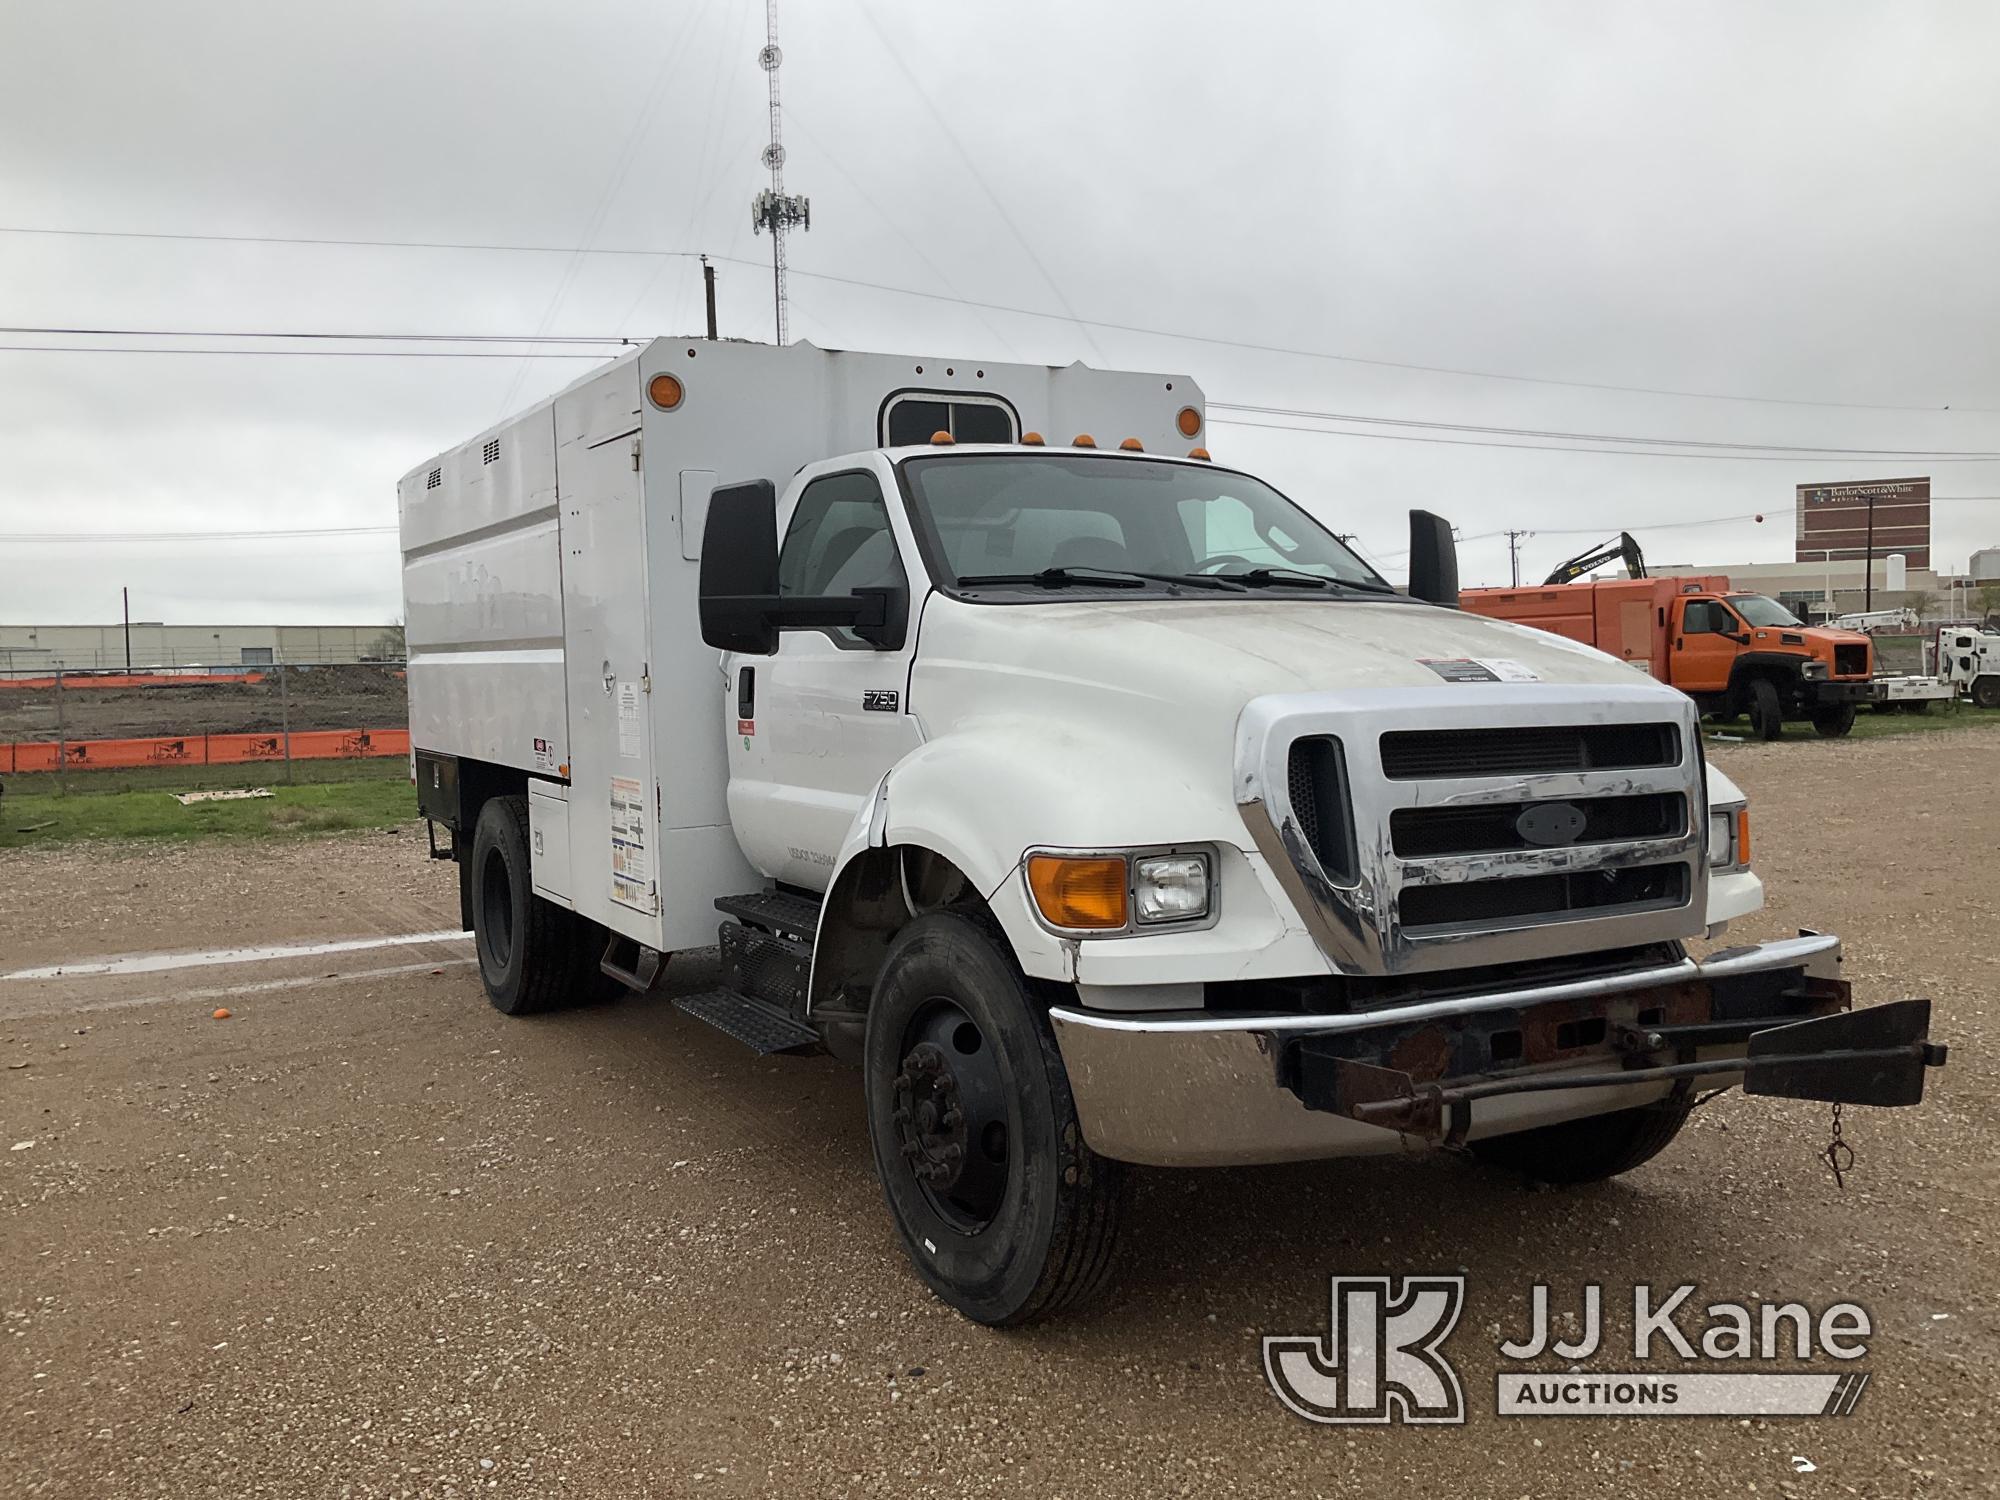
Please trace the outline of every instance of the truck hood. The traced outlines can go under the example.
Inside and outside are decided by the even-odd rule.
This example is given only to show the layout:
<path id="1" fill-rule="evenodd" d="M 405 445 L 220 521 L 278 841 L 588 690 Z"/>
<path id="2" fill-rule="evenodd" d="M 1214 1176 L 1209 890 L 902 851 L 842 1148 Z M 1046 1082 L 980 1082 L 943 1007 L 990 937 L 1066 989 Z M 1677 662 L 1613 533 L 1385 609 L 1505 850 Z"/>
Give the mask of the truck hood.
<path id="1" fill-rule="evenodd" d="M 1178 712 L 1223 716 L 1230 726 L 1244 703 L 1264 694 L 1351 688 L 1437 687 L 1442 681 L 1537 681 L 1561 684 L 1607 683 L 1629 686 L 1644 675 L 1616 658 L 1550 633 L 1448 609 L 1412 604 L 1257 598 L 1100 601 L 1013 606 L 969 605 L 935 596 L 926 608 L 919 647 L 918 677 L 983 672 L 990 692 L 1005 675 L 1123 698 L 1145 698 L 1173 705 Z"/>

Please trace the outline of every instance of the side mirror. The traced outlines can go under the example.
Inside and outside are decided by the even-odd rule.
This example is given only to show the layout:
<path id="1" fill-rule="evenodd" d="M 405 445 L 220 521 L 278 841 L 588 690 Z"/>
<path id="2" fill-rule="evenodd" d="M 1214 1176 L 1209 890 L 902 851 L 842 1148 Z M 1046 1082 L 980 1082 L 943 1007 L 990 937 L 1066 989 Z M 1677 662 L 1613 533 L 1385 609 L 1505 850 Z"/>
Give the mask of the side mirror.
<path id="1" fill-rule="evenodd" d="M 777 649 L 778 631 L 765 609 L 779 595 L 775 486 L 767 479 L 715 488 L 711 495 L 703 533 L 698 587 L 700 624 L 704 643 L 727 651 L 768 656 Z"/>
<path id="2" fill-rule="evenodd" d="M 907 587 L 868 587 L 840 597 L 783 596 L 779 587 L 775 487 L 768 479 L 715 488 L 704 527 L 698 589 L 700 626 L 705 644 L 739 654 L 770 655 L 776 651 L 781 630 L 848 627 L 876 649 L 899 649 L 906 639 L 909 602 Z"/>
<path id="3" fill-rule="evenodd" d="M 1412 597 L 1450 607 L 1458 607 L 1459 588 L 1455 541 L 1449 521 L 1424 510 L 1411 510 L 1410 515 L 1411 548 L 1410 552 L 1409 593 Z"/>

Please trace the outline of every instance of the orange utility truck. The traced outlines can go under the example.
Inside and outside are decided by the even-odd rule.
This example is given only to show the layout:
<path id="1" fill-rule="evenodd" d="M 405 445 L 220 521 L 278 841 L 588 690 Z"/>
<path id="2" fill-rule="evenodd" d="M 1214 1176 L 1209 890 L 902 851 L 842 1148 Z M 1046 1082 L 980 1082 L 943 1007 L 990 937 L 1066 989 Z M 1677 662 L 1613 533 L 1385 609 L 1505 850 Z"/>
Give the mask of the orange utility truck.
<path id="1" fill-rule="evenodd" d="M 1724 575 L 1556 582 L 1534 587 L 1461 590 L 1460 603 L 1466 610 L 1563 635 L 1623 659 L 1694 697 L 1704 714 L 1728 719 L 1747 712 L 1756 739 L 1778 739 L 1786 718 L 1809 719 L 1820 736 L 1835 737 L 1849 733 L 1860 705 L 1880 698 L 1871 640 L 1859 632 L 1806 626 L 1773 598 L 1734 590 Z"/>

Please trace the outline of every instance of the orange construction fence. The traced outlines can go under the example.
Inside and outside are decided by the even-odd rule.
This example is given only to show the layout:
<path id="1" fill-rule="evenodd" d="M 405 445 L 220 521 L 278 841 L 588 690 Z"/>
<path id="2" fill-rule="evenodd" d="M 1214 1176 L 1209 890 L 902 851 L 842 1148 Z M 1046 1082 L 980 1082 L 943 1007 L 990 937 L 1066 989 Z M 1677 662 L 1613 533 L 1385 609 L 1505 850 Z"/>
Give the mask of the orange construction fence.
<path id="1" fill-rule="evenodd" d="M 16 742 L 0 745 L 0 759 L 13 773 L 146 766 L 283 762 L 287 758 L 286 735 L 232 733 L 135 739 L 69 741 L 65 747 L 51 742 Z M 403 756 L 410 752 L 409 732 L 405 728 L 295 731 L 289 735 L 291 759 L 336 759 Z"/>
<path id="2" fill-rule="evenodd" d="M 80 673 L 67 673 L 60 679 L 54 676 L 0 679 L 0 689 L 51 689 L 59 685 L 65 689 L 146 687 L 151 686 L 205 686 L 213 684 L 257 684 L 266 680 L 261 672 L 225 674 L 207 673 L 114 673 L 93 675 Z"/>

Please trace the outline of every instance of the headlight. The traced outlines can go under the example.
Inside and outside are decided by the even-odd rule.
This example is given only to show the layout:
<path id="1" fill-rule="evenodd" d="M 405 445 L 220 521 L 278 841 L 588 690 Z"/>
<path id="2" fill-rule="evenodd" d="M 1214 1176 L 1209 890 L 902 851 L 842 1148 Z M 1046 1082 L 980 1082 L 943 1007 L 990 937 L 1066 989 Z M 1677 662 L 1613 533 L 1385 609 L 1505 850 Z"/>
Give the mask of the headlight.
<path id="1" fill-rule="evenodd" d="M 1747 804 L 1740 804 L 1710 809 L 1708 830 L 1708 865 L 1713 870 L 1733 870 L 1747 867 L 1750 862 L 1750 837 Z"/>
<path id="2" fill-rule="evenodd" d="M 1134 861 L 1133 893 L 1137 921 L 1148 924 L 1192 920 L 1208 914 L 1210 885 L 1207 861 L 1203 855 L 1176 855 L 1142 857 Z"/>
<path id="3" fill-rule="evenodd" d="M 1025 863 L 1028 888 L 1041 918 L 1052 928 L 1082 935 L 1130 935 L 1140 928 L 1204 922 L 1214 911 L 1211 857 L 1203 852 L 1142 853 L 1077 853 L 1042 851 L 1031 853 Z"/>
<path id="4" fill-rule="evenodd" d="M 1801 663 L 1801 676 L 1808 679 L 1815 679 L 1825 677 L 1830 673 L 1828 663 L 1823 660 L 1811 659 Z"/>

